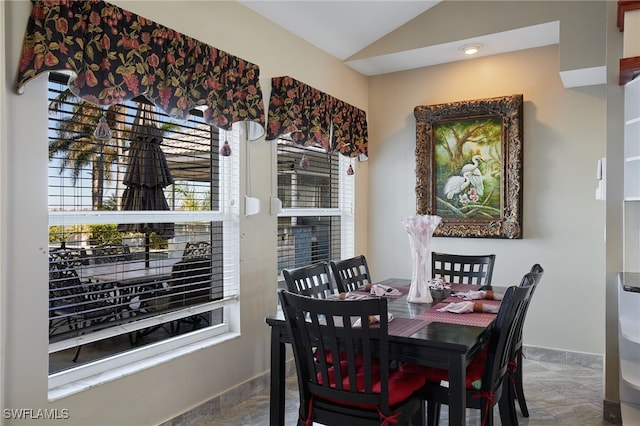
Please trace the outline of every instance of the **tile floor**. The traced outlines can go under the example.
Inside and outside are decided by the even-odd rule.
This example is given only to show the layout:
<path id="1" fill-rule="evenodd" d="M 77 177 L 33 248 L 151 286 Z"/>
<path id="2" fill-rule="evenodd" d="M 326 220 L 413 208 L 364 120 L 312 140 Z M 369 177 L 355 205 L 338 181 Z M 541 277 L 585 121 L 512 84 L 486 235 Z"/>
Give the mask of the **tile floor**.
<path id="1" fill-rule="evenodd" d="M 586 367 L 532 360 L 525 360 L 524 366 L 525 388 L 530 415 L 529 419 L 519 416 L 519 424 L 531 426 L 538 425 L 558 425 L 571 426 L 576 425 L 595 426 L 615 424 L 603 420 L 602 370 Z M 232 425 L 255 426 L 268 425 L 269 407 L 269 395 L 268 390 L 226 411 L 224 415 L 208 419 L 201 418 L 195 423 L 199 426 L 228 426 Z M 296 425 L 298 399 L 295 375 L 287 378 L 286 426 Z M 469 425 L 480 425 L 479 411 L 475 410 L 468 410 L 467 416 Z M 443 407 L 440 424 L 448 425 L 446 408 Z M 499 414 L 496 407 L 496 425 L 500 425 Z"/>

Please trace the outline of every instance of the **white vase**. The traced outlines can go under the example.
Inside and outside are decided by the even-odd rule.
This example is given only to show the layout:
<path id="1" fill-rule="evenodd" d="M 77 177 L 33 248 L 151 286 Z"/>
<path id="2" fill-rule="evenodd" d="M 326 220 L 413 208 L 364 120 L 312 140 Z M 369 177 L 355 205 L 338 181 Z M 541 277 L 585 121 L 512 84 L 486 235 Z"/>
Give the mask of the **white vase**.
<path id="1" fill-rule="evenodd" d="M 433 299 L 430 292 L 429 283 L 430 279 L 427 273 L 431 239 L 434 231 L 441 221 L 441 217 L 433 215 L 416 215 L 403 218 L 401 221 L 407 232 L 408 233 L 413 265 L 411 283 L 407 298 L 408 302 L 415 303 L 432 303 Z"/>

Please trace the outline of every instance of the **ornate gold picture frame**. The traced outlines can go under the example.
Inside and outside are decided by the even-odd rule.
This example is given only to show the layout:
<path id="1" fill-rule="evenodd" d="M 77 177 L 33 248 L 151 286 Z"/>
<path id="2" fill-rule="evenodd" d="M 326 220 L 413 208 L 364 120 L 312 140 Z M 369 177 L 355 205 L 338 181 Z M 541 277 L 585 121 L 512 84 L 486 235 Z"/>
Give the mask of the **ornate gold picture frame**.
<path id="1" fill-rule="evenodd" d="M 414 112 L 416 120 L 416 182 L 417 214 L 428 214 L 442 216 L 442 222 L 434 232 L 435 236 L 522 239 L 522 136 L 523 94 L 510 96 L 415 107 Z"/>

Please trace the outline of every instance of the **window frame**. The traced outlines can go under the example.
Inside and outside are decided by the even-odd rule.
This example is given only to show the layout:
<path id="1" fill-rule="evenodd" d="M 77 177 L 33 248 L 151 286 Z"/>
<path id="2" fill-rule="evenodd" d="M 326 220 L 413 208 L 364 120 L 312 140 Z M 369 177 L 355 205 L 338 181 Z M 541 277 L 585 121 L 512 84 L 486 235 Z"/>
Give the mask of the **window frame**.
<path id="1" fill-rule="evenodd" d="M 218 344 L 240 335 L 240 308 L 239 304 L 240 282 L 240 213 L 239 209 L 240 177 L 240 161 L 238 154 L 220 157 L 219 167 L 218 210 L 198 211 L 116 211 L 93 210 L 73 211 L 50 211 L 48 202 L 48 226 L 83 225 L 123 223 L 202 222 L 222 222 L 223 298 L 152 316 L 136 321 L 51 343 L 48 346 L 48 354 L 69 348 L 136 331 L 163 322 L 191 316 L 195 313 L 208 312 L 224 306 L 222 323 L 208 326 L 188 333 L 171 336 L 163 340 L 143 346 L 137 347 L 67 369 L 48 374 L 49 400 L 55 400 L 158 364 L 200 349 Z M 232 153 L 240 153 L 241 123 L 235 123 L 230 131 L 219 130 L 219 139 L 229 142 Z"/>
<path id="2" fill-rule="evenodd" d="M 288 207 L 282 207 L 282 201 L 278 199 L 279 206 L 277 218 L 310 217 L 336 217 L 340 219 L 340 258 L 348 258 L 355 255 L 355 221 L 354 217 L 355 209 L 355 175 L 348 175 L 345 170 L 352 165 L 353 159 L 340 154 L 336 150 L 329 155 L 337 155 L 338 161 L 338 206 L 334 208 Z M 274 144 L 273 167 L 276 172 L 274 178 L 274 192 L 278 194 L 279 183 L 278 178 L 280 174 L 278 170 L 279 151 L 278 144 L 284 142 L 290 143 L 284 138 L 278 138 Z M 299 145 L 298 148 L 305 149 L 310 149 L 327 154 L 321 147 Z M 276 267 L 279 281 L 283 280 L 282 270 Z M 279 233 L 279 225 L 277 224 L 277 233 Z"/>

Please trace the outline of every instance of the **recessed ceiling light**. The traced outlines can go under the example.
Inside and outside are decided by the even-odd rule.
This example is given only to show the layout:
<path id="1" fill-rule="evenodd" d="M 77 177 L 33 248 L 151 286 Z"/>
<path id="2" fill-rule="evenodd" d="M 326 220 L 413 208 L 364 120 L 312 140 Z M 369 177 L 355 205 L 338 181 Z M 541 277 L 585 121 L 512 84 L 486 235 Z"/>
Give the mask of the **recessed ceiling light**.
<path id="1" fill-rule="evenodd" d="M 482 46 L 481 44 L 468 44 L 470 45 L 465 45 L 460 48 L 466 55 L 471 55 L 475 54 L 479 51 Z"/>

